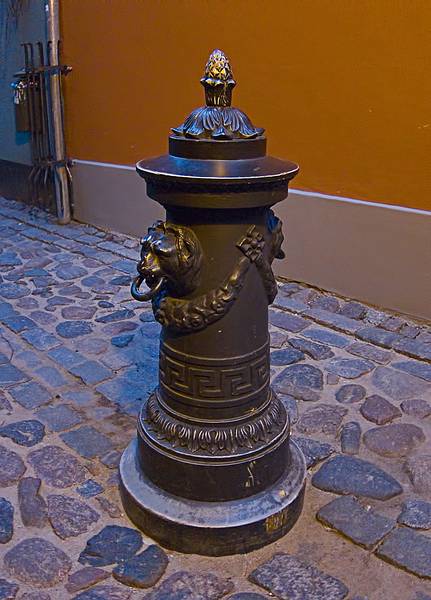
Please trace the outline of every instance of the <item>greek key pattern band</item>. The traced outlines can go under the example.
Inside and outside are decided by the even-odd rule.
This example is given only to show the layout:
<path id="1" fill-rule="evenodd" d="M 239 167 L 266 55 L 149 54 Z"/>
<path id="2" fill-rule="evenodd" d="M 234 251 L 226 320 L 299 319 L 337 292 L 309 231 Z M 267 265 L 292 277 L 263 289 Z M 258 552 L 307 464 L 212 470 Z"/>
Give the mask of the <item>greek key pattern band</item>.
<path id="1" fill-rule="evenodd" d="M 244 356 L 227 359 L 216 359 L 195 357 L 178 352 L 163 344 L 160 351 L 160 386 L 168 394 L 205 403 L 210 403 L 216 400 L 224 401 L 246 399 L 264 389 L 269 383 L 269 346 L 267 342 L 266 344 L 254 352 Z"/>

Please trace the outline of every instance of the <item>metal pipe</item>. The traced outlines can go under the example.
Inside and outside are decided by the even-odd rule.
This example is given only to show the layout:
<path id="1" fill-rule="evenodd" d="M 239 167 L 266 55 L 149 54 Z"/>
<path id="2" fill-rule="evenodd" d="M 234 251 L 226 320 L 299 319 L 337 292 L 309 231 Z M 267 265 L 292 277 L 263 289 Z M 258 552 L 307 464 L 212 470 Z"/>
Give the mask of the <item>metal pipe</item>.
<path id="1" fill-rule="evenodd" d="M 68 171 L 66 164 L 64 132 L 64 118 L 61 97 L 61 74 L 58 72 L 52 72 L 50 79 L 50 88 L 53 134 L 53 141 L 52 156 L 57 163 L 55 166 L 55 175 L 54 179 L 57 214 L 58 220 L 60 224 L 66 224 L 71 221 L 70 198 L 70 189 Z M 45 7 L 47 30 L 47 36 L 51 43 L 51 65 L 59 65 L 59 41 L 60 37 L 59 14 L 59 4 L 58 0 L 45 0 Z"/>

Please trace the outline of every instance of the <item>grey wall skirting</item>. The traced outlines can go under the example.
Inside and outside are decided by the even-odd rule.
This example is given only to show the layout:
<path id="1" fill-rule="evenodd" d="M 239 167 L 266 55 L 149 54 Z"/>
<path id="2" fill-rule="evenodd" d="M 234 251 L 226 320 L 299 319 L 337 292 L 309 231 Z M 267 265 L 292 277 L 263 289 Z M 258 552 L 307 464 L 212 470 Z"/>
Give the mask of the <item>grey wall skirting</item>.
<path id="1" fill-rule="evenodd" d="M 137 174 L 134 168 L 130 167 L 109 166 L 85 163 L 74 161 L 72 172 L 73 182 L 74 208 L 74 218 L 83 222 L 133 235 L 140 236 L 145 232 L 148 226 L 158 218 L 163 218 L 164 212 L 158 204 L 147 197 L 145 192 L 146 188 L 145 183 Z"/>
<path id="2" fill-rule="evenodd" d="M 284 223 L 286 260 L 277 263 L 276 273 L 291 279 L 304 282 L 379 306 L 420 317 L 431 319 L 431 212 L 309 193 L 292 191 L 286 201 L 276 206 L 275 210 Z M 75 216 L 80 221 L 140 236 L 155 219 L 163 217 L 163 209 L 146 196 L 144 182 L 136 173 L 133 167 L 76 161 L 73 171 Z"/>

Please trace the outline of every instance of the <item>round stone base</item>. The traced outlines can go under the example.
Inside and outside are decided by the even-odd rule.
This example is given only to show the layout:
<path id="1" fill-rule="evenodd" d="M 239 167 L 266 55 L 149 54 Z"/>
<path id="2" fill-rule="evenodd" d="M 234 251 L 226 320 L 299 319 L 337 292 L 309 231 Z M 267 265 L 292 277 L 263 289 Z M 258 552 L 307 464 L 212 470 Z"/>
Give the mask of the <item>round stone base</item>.
<path id="1" fill-rule="evenodd" d="M 137 442 L 135 438 L 124 451 L 120 465 L 120 489 L 125 510 L 135 525 L 166 548 L 182 552 L 213 556 L 220 556 L 248 552 L 277 540 L 291 529 L 301 513 L 305 486 L 306 466 L 302 452 L 293 441 L 290 441 L 291 460 L 288 471 L 272 486 L 258 494 L 241 499 L 219 502 L 207 502 L 185 499 L 169 494 L 152 483 L 140 469 L 137 457 Z"/>

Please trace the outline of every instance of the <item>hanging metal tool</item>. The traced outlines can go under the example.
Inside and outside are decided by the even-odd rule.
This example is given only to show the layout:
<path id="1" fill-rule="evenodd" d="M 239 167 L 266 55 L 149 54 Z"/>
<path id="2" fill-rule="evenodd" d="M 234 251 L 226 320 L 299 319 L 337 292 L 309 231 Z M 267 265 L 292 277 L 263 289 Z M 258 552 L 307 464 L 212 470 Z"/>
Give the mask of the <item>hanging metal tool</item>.
<path id="1" fill-rule="evenodd" d="M 30 135 L 30 141 L 32 168 L 29 177 L 29 183 L 31 203 L 37 206 L 49 207 L 50 203 L 49 199 L 54 196 L 56 213 L 60 224 L 67 224 L 71 218 L 71 206 L 72 178 L 70 170 L 70 161 L 67 157 L 64 130 L 64 105 L 62 91 L 62 77 L 68 74 L 72 68 L 59 63 L 59 47 L 58 2 L 46 0 L 46 6 L 48 34 L 50 38 L 45 47 L 41 41 L 36 43 L 37 52 L 32 42 L 23 43 L 25 66 L 23 70 L 15 74 L 17 81 L 11 84 L 13 89 L 17 132 L 28 131 Z"/>
<path id="2" fill-rule="evenodd" d="M 16 131 L 22 133 L 26 133 L 30 131 L 30 127 L 28 109 L 28 86 L 25 77 L 11 84 L 14 91 L 13 101 L 14 103 L 15 115 Z"/>

